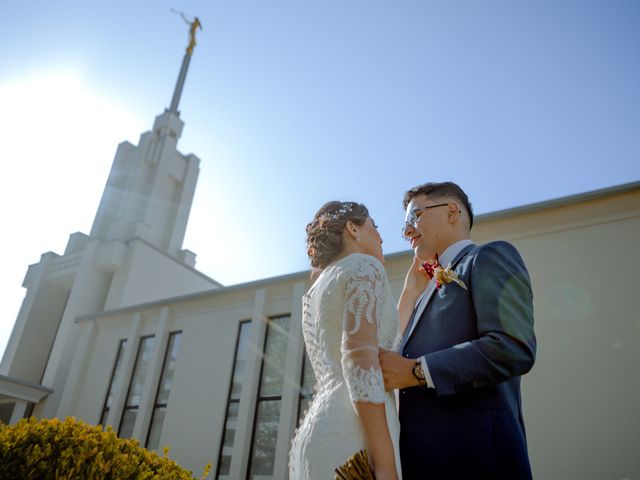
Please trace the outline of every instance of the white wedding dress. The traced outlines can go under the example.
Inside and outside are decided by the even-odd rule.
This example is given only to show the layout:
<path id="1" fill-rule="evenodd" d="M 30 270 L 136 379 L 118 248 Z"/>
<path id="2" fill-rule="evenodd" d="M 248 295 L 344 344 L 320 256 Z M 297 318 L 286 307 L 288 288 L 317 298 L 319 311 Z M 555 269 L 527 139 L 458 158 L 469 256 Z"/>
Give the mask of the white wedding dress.
<path id="1" fill-rule="evenodd" d="M 335 478 L 334 469 L 345 462 L 348 457 L 365 447 L 362 429 L 352 401 L 368 402 L 385 405 L 388 426 L 393 443 L 398 474 L 400 478 L 399 437 L 399 425 L 393 392 L 385 392 L 383 379 L 378 359 L 378 346 L 391 350 L 397 338 L 398 322 L 396 307 L 382 263 L 374 257 L 362 254 L 351 254 L 326 267 L 303 298 L 302 326 L 305 344 L 316 379 L 315 394 L 307 412 L 293 440 L 289 458 L 290 480 L 330 480 Z"/>

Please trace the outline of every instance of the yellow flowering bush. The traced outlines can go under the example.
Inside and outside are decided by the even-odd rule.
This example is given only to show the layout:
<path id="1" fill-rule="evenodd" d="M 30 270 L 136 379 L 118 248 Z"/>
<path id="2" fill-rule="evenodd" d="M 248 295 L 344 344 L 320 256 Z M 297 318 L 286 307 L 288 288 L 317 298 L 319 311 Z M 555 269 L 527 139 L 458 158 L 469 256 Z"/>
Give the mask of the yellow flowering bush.
<path id="1" fill-rule="evenodd" d="M 113 480 L 128 479 L 152 480 L 169 479 L 185 479 L 192 480 L 192 473 L 182 468 L 174 461 L 166 457 L 168 449 L 164 450 L 166 456 L 162 457 L 141 447 L 136 439 L 119 439 L 109 426 L 107 431 L 102 431 L 101 427 L 93 426 L 69 417 L 64 421 L 53 419 L 38 420 L 32 417 L 10 426 L 0 423 L 0 480 L 9 479 L 105 479 Z M 202 478 L 207 477 L 210 466 L 206 465 Z"/>

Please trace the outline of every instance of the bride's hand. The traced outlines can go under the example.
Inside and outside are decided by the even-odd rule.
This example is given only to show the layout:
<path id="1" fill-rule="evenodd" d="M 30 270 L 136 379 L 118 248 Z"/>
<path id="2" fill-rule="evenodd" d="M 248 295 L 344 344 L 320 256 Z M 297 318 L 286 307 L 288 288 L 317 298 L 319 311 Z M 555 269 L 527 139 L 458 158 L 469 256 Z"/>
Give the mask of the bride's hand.
<path id="1" fill-rule="evenodd" d="M 406 276 L 403 290 L 408 294 L 417 297 L 425 290 L 430 280 L 421 266 L 423 262 L 414 256 L 412 264 L 408 271 Z"/>

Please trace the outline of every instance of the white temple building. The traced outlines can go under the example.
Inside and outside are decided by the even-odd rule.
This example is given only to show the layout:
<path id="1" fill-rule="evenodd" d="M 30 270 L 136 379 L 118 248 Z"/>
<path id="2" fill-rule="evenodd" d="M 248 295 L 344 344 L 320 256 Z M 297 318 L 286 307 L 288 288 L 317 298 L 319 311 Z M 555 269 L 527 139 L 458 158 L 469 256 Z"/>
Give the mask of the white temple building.
<path id="1" fill-rule="evenodd" d="M 170 108 L 156 118 L 152 130 L 142 134 L 138 144 L 120 143 L 90 234 L 72 233 L 64 254 L 46 253 L 28 269 L 23 285 L 27 290 L 0 367 L 0 420 L 11 424 L 30 414 L 40 418 L 72 416 L 93 424 L 111 425 L 123 437 L 133 437 L 152 450 L 170 445 L 170 456 L 197 476 L 207 462 L 214 464 L 209 479 L 287 479 L 288 444 L 312 394 L 313 375 L 305 359 L 300 325 L 302 297 L 309 285 L 309 271 L 226 287 L 194 269 L 195 255 L 182 246 L 199 170 L 199 158 L 178 152 L 177 143 L 184 126 L 177 109 L 191 52 L 187 53 Z M 534 288 L 536 329 L 539 345 L 536 366 L 523 379 L 523 401 L 534 479 L 640 479 L 640 407 L 640 314 L 637 306 L 640 233 L 640 183 L 635 183 L 479 216 L 472 234 L 477 244 L 501 238 L 516 245 L 529 267 Z M 397 296 L 413 253 L 407 251 L 387 256 L 385 266 Z"/>

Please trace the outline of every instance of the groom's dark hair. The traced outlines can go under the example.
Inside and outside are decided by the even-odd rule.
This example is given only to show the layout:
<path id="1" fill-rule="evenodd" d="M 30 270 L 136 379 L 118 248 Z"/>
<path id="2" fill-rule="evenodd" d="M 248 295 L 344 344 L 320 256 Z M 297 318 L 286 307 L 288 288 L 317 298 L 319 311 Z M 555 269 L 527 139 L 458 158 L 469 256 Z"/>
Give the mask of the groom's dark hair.
<path id="1" fill-rule="evenodd" d="M 450 198 L 456 199 L 463 205 L 467 212 L 470 220 L 469 228 L 473 227 L 473 211 L 467 195 L 458 185 L 452 182 L 443 182 L 441 183 L 426 183 L 412 188 L 405 193 L 403 201 L 404 208 L 406 209 L 411 200 L 416 196 L 421 195 L 425 195 L 431 199 Z"/>

